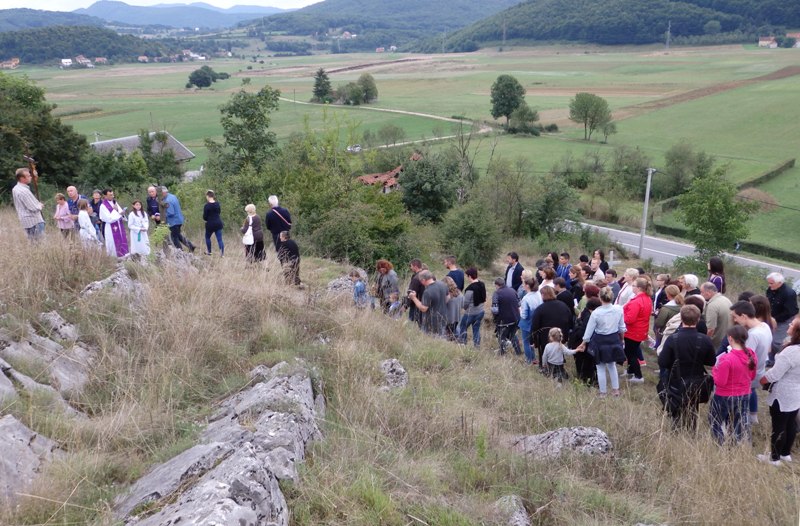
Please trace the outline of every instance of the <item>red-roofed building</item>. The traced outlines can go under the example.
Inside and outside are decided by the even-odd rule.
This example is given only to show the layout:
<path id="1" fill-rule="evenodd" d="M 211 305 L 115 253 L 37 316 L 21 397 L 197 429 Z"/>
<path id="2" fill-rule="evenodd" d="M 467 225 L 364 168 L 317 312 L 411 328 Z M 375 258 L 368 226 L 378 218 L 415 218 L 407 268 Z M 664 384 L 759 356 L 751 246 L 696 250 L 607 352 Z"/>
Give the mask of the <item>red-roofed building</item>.
<path id="1" fill-rule="evenodd" d="M 397 179 L 402 171 L 404 166 L 401 165 L 388 172 L 363 175 L 356 178 L 365 185 L 373 185 L 382 184 L 382 193 L 389 193 L 398 187 Z"/>

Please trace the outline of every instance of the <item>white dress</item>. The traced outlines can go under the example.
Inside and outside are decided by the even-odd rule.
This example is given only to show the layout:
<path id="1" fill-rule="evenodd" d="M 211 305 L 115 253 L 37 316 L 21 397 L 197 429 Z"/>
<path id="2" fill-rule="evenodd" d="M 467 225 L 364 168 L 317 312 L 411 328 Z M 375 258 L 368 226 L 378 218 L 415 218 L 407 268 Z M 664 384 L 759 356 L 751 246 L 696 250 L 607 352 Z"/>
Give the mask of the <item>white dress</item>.
<path id="1" fill-rule="evenodd" d="M 138 215 L 134 212 L 130 212 L 128 219 L 128 226 L 130 230 L 130 240 L 131 245 L 130 250 L 130 254 L 140 254 L 146 256 L 150 255 L 150 247 L 148 234 L 149 222 L 147 214 L 142 211 L 142 216 Z"/>
<path id="2" fill-rule="evenodd" d="M 95 228 L 87 211 L 85 210 L 80 210 L 78 216 L 78 222 L 80 229 L 80 237 L 85 246 L 95 246 L 99 244 L 99 240 Z"/>

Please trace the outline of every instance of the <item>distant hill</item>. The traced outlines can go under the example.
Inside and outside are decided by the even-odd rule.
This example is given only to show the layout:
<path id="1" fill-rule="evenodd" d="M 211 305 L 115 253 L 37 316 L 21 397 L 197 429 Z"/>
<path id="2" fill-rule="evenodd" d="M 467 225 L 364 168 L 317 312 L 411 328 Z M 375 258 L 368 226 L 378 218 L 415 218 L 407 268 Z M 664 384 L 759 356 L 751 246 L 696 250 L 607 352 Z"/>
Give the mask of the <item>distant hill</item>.
<path id="1" fill-rule="evenodd" d="M 127 24 L 144 26 L 157 25 L 179 28 L 187 27 L 214 28 L 230 27 L 247 20 L 252 20 L 264 16 L 263 8 L 256 8 L 255 12 L 247 12 L 224 10 L 218 8 L 183 5 L 143 6 L 132 6 L 123 2 L 107 0 L 101 0 L 84 9 L 79 9 L 73 12 L 88 15 L 109 21 L 120 22 Z"/>
<path id="2" fill-rule="evenodd" d="M 55 62 L 62 58 L 72 58 L 81 54 L 91 59 L 100 56 L 119 61 L 134 61 L 140 54 L 152 57 L 166 55 L 176 52 L 180 49 L 180 44 L 175 41 L 171 46 L 159 41 L 118 34 L 112 30 L 88 26 L 53 26 L 44 28 L 36 28 L 28 30 L 0 33 L 0 57 L 19 57 L 23 63 L 40 63 Z"/>
<path id="3" fill-rule="evenodd" d="M 504 40 L 514 42 L 537 41 L 572 41 L 610 45 L 625 44 L 642 44 L 663 41 L 669 24 L 671 24 L 671 35 L 679 40 L 693 38 L 699 43 L 710 43 L 738 38 L 742 39 L 761 33 L 768 34 L 777 25 L 793 27 L 800 25 L 800 0 L 608 0 L 601 2 L 594 0 L 530 0 L 488 17 L 450 35 L 444 47 L 451 51 L 469 51 L 486 44 L 498 44 Z M 417 51 L 432 51 L 442 49 L 441 39 L 429 39 L 412 47 Z"/>
<path id="4" fill-rule="evenodd" d="M 84 26 L 102 26 L 106 23 L 102 19 L 86 15 L 67 12 L 49 11 L 20 8 L 18 9 L 10 9 L 0 10 L 0 32 L 12 31 L 58 25 L 71 26 L 83 25 Z"/>
<path id="5" fill-rule="evenodd" d="M 516 4 L 518 0 L 327 0 L 292 12 L 273 15 L 262 19 L 250 27 L 258 32 L 284 31 L 294 35 L 316 35 L 324 38 L 330 28 L 357 34 L 357 38 L 350 40 L 340 40 L 334 48 L 335 51 L 373 50 L 377 47 L 395 45 L 399 47 L 409 41 L 446 31 L 453 31 Z"/>
<path id="6" fill-rule="evenodd" d="M 248 5 L 235 5 L 229 8 L 220 8 L 204 2 L 194 2 L 187 4 L 174 3 L 166 4 L 158 4 L 151 6 L 160 8 L 167 7 L 182 7 L 186 6 L 202 8 L 222 13 L 232 13 L 237 14 L 242 13 L 260 15 L 267 15 L 289 11 L 275 7 Z"/>

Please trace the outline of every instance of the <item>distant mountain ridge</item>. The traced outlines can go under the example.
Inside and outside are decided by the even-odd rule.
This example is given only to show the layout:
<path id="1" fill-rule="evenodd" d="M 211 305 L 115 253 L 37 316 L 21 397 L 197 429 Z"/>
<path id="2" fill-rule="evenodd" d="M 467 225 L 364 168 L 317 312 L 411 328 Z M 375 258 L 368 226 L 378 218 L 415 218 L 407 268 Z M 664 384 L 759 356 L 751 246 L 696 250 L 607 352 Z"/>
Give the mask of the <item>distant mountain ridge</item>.
<path id="1" fill-rule="evenodd" d="M 165 7 L 185 7 L 185 6 L 201 8 L 223 13 L 230 13 L 237 14 L 241 13 L 267 15 L 290 11 L 292 10 L 266 6 L 246 5 L 237 5 L 227 8 L 222 8 L 203 2 L 193 2 L 188 4 L 182 3 L 166 3 L 156 4 L 150 7 L 164 8 Z"/>
<path id="2" fill-rule="evenodd" d="M 110 22 L 112 21 L 141 26 L 160 25 L 178 28 L 189 27 L 212 28 L 210 29 L 231 27 L 243 21 L 256 19 L 271 13 L 282 13 L 283 10 L 276 8 L 254 7 L 255 11 L 249 13 L 242 10 L 249 6 L 235 6 L 229 9 L 217 8 L 208 4 L 195 4 L 191 5 L 177 4 L 163 4 L 156 6 L 132 6 L 120 1 L 108 0 L 101 0 L 86 8 L 73 11 L 75 13 L 94 16 Z"/>
<path id="3" fill-rule="evenodd" d="M 760 33 L 767 34 L 776 26 L 797 27 L 800 23 L 800 0 L 604 0 L 529 0 L 483 19 L 450 35 L 443 46 L 450 51 L 470 51 L 487 44 L 497 44 L 506 41 L 569 41 L 610 45 L 629 44 L 642 44 L 663 41 L 669 26 L 672 37 L 691 39 L 705 38 L 711 44 L 718 35 L 746 38 Z M 443 45 L 441 39 L 429 39 L 413 47 L 415 51 L 439 51 Z"/>
<path id="4" fill-rule="evenodd" d="M 10 9 L 0 10 L 0 32 L 13 31 L 53 26 L 96 26 L 101 27 L 106 23 L 102 19 L 82 14 L 67 12 L 27 9 L 28 8 Z"/>

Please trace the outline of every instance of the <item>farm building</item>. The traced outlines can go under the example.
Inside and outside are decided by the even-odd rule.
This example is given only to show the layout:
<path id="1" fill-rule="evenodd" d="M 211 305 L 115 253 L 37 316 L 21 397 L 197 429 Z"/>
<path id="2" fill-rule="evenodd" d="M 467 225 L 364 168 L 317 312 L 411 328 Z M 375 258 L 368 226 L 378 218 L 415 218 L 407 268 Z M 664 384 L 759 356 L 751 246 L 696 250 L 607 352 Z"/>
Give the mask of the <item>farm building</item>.
<path id="1" fill-rule="evenodd" d="M 160 132 L 149 132 L 149 137 L 153 140 L 152 149 L 153 153 L 160 153 L 166 150 L 171 150 L 179 163 L 185 162 L 196 157 L 187 147 L 166 131 Z M 141 143 L 138 135 L 124 137 L 108 140 L 93 142 L 90 145 L 94 150 L 101 153 L 122 151 L 120 152 L 131 153 L 139 149 Z"/>

